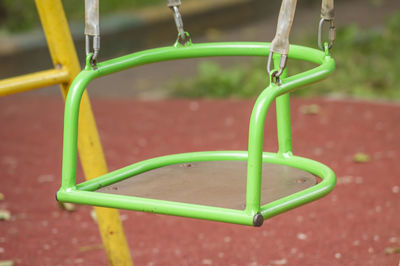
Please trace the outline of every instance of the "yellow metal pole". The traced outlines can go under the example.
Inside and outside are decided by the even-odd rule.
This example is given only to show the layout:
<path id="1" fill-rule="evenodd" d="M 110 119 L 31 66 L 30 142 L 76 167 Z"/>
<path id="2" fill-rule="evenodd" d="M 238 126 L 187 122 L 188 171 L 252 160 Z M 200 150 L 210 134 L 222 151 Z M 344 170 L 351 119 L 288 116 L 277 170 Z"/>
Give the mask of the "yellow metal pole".
<path id="1" fill-rule="evenodd" d="M 72 79 L 80 72 L 79 63 L 74 45 L 71 36 L 61 1 L 59 0 L 35 0 L 38 11 L 47 40 L 50 52 L 54 65 L 60 67 L 68 69 L 71 79 L 67 82 L 61 85 L 62 92 L 65 98 Z M 88 179 L 101 175 L 107 172 L 107 168 L 90 103 L 89 98 L 86 92 L 82 98 L 79 121 L 78 146 L 81 163 L 86 177 Z M 118 210 L 105 208 L 95 207 L 99 228 L 110 265 L 115 266 L 131 266 L 132 262 L 128 245 L 125 236 Z"/>
<path id="2" fill-rule="evenodd" d="M 52 69 L 38 72 L 0 80 L 0 96 L 4 96 L 17 93 L 35 89 L 67 82 L 71 79 L 67 70 L 65 69 Z"/>

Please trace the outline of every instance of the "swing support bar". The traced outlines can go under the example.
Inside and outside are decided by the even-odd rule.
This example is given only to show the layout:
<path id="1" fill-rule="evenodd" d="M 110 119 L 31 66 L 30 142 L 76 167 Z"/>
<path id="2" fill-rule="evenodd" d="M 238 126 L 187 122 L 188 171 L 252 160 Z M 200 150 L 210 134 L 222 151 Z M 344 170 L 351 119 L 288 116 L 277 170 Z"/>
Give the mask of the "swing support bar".
<path id="1" fill-rule="evenodd" d="M 322 197 L 328 193 L 334 188 L 336 181 L 335 175 L 331 169 L 321 163 L 308 159 L 292 155 L 289 122 L 281 118 L 287 116 L 288 106 L 285 98 L 288 93 L 300 87 L 320 80 L 328 76 L 335 69 L 335 62 L 330 56 L 327 47 L 325 52 L 306 47 L 290 45 L 289 58 L 308 61 L 319 66 L 305 72 L 289 77 L 284 74 L 279 85 L 272 82 L 258 97 L 254 106 L 250 121 L 248 151 L 212 151 L 170 155 L 139 162 L 121 169 L 106 174 L 80 184 L 76 185 L 77 135 L 80 100 L 86 87 L 93 79 L 137 66 L 163 61 L 180 59 L 219 56 L 268 56 L 270 43 L 259 43 L 237 42 L 235 43 L 219 43 L 193 44 L 189 46 L 178 46 L 158 48 L 139 52 L 113 59 L 97 64 L 96 69 L 92 68 L 89 55 L 85 70 L 80 73 L 72 84 L 65 104 L 62 185 L 56 197 L 60 201 L 157 213 L 247 225 L 260 226 L 264 220 Z M 220 160 L 236 160 L 247 161 L 246 209 L 239 210 L 192 204 L 120 195 L 113 195 L 94 191 L 100 188 L 134 176 L 147 171 L 171 164 Z M 261 206 L 260 202 L 262 167 L 263 162 L 286 165 L 304 170 L 320 177 L 323 181 L 312 187 Z M 279 146 L 279 153 L 269 153 L 263 152 L 263 145 L 265 118 L 270 105 L 277 97 L 281 103 L 277 105 L 277 112 L 281 122 L 278 130 Z"/>
<path id="2" fill-rule="evenodd" d="M 61 83 L 67 83 L 71 78 L 68 71 L 65 69 L 51 69 L 38 72 L 0 80 L 0 97 L 13 94 L 22 92 L 53 85 L 57 85 Z"/>

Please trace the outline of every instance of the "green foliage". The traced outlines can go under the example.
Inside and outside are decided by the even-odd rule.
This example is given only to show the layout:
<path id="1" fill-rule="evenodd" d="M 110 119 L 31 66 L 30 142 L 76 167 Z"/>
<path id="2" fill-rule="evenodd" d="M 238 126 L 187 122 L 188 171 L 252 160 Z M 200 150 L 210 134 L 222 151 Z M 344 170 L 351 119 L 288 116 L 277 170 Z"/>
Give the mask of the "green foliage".
<path id="1" fill-rule="evenodd" d="M 2 19 L 0 23 L 1 28 L 7 29 L 7 30 L 12 32 L 25 30 L 30 28 L 34 25 L 39 21 L 35 6 L 35 2 L 32 0 L 1 0 L 4 1 L 0 3 L 0 10 L 2 14 Z"/>
<path id="2" fill-rule="evenodd" d="M 0 26 L 10 32 L 18 32 L 28 30 L 37 26 L 39 26 L 40 22 L 35 5 L 34 0 L 1 0 L 0 5 L 0 14 L 2 18 L 0 21 Z M 100 1 L 100 11 L 102 15 L 121 10 L 132 9 L 143 7 L 156 4 L 164 3 L 164 0 L 120 0 L 116 1 L 110 0 Z M 71 19 L 76 20 L 84 20 L 84 0 L 64 0 L 63 3 L 66 14 L 69 20 Z"/>
<path id="3" fill-rule="evenodd" d="M 371 28 L 362 30 L 355 25 L 350 25 L 338 30 L 337 39 L 332 52 L 337 64 L 337 68 L 333 76 L 319 83 L 297 90 L 294 94 L 303 96 L 329 95 L 364 98 L 400 100 L 400 51 L 396 49 L 400 46 L 400 11 L 387 22 L 384 28 L 380 29 Z M 226 97 L 237 97 L 246 98 L 256 96 L 266 84 L 267 75 L 265 69 L 265 60 L 255 60 L 250 66 L 238 66 L 224 70 L 217 63 L 207 62 L 200 64 L 198 74 L 195 78 L 171 82 L 169 88 L 174 96 L 219 98 Z M 288 66 L 290 76 L 308 69 L 314 66 L 308 63 L 290 60 Z M 315 35 L 302 42 L 309 46 L 315 46 Z"/>
<path id="4" fill-rule="evenodd" d="M 170 88 L 172 88 L 172 95 L 176 97 L 203 98 L 203 97 L 220 98 L 232 97 L 241 98 L 249 98 L 259 93 L 261 89 L 266 87 L 267 83 L 264 69 L 257 67 L 258 63 L 255 63 L 248 67 L 244 68 L 239 66 L 225 70 L 222 69 L 220 65 L 212 61 L 206 61 L 199 64 L 198 74 L 195 79 L 177 80 L 177 79 L 170 84 Z"/>
<path id="5" fill-rule="evenodd" d="M 400 67 L 400 53 L 397 49 L 400 45 L 400 12 L 392 17 L 383 29 L 371 29 L 361 30 L 354 24 L 338 30 L 337 39 L 333 52 L 334 57 L 337 63 L 337 69 L 335 73 L 332 77 L 321 83 L 317 84 L 306 90 L 299 90 L 297 94 L 304 95 L 324 95 L 328 94 L 352 96 L 359 98 L 372 98 L 393 99 L 400 100 L 400 77 L 398 74 Z"/>

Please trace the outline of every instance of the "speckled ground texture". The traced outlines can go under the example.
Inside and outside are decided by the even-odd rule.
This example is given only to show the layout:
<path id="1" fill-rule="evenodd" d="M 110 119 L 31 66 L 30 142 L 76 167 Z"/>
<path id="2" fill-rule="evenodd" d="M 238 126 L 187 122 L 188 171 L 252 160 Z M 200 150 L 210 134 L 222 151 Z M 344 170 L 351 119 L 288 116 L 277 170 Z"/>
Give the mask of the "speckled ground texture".
<path id="1" fill-rule="evenodd" d="M 399 265 L 400 254 L 384 254 L 400 245 L 400 140 L 400 105 L 349 101 L 293 99 L 292 104 L 294 153 L 318 160 L 333 168 L 338 177 L 338 184 L 332 193 L 322 199 L 266 221 L 261 229 L 220 223 L 134 212 L 120 211 L 135 265 L 389 265 Z M 19 95 L 0 99 L 0 175 L 1 181 L 0 192 L 4 194 L 0 209 L 9 210 L 12 215 L 10 221 L 0 221 L 0 260 L 13 260 L 16 265 L 108 265 L 90 206 L 78 206 L 75 212 L 59 210 L 54 195 L 60 184 L 63 104 L 59 97 L 27 97 Z M 208 101 L 172 100 L 147 102 L 131 100 L 97 100 L 92 101 L 110 170 L 116 169 L 139 160 L 172 153 L 206 150 L 247 149 L 247 127 L 253 101 L 241 100 Z M 276 151 L 276 142 L 274 110 L 272 106 L 268 115 L 265 137 L 265 150 Z M 312 115 L 301 112 L 303 106 L 317 103 L 320 108 L 318 114 Z M 360 152 L 368 154 L 371 161 L 364 163 L 353 163 L 353 155 Z M 83 175 L 79 169 L 80 181 Z"/>

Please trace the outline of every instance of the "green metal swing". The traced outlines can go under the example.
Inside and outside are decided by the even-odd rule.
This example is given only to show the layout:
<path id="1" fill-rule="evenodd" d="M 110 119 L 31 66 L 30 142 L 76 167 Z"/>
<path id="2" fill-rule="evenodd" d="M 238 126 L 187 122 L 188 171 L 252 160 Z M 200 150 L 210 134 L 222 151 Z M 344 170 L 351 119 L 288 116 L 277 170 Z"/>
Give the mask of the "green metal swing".
<path id="1" fill-rule="evenodd" d="M 234 42 L 192 44 L 189 35 L 184 31 L 178 8 L 180 1 L 168 0 L 169 5 L 173 11 L 179 34 L 175 46 L 147 50 L 127 55 L 100 63 L 96 62 L 99 45 L 98 31 L 86 31 L 87 41 L 87 54 L 86 67 L 75 79 L 70 88 L 65 107 L 62 177 L 62 184 L 57 194 L 57 201 L 68 202 L 187 217 L 246 225 L 261 226 L 264 220 L 325 196 L 334 188 L 336 181 L 335 173 L 322 163 L 293 155 L 291 134 L 289 93 L 298 88 L 318 81 L 328 76 L 335 69 L 335 63 L 329 52 L 334 40 L 333 0 L 324 0 L 319 33 L 319 41 L 322 50 L 288 44 L 288 39 L 296 5 L 296 0 L 283 0 L 278 23 L 277 33 L 272 43 Z M 248 151 L 210 151 L 168 155 L 139 162 L 76 185 L 78 119 L 81 97 L 87 85 L 94 79 L 137 66 L 158 62 L 181 59 L 220 56 L 267 56 L 270 84 L 257 98 L 250 118 Z M 276 99 L 279 152 L 275 153 L 263 152 L 263 144 L 265 119 L 269 106 Z M 307 61 L 316 64 L 315 68 L 287 78 L 286 63 L 288 58 Z M 330 22 L 330 43 L 322 43 L 321 31 L 324 20 Z M 93 46 L 94 54 L 90 51 L 88 36 L 94 36 Z M 279 66 L 271 69 L 272 64 Z M 317 182 L 316 176 L 322 180 Z"/>

